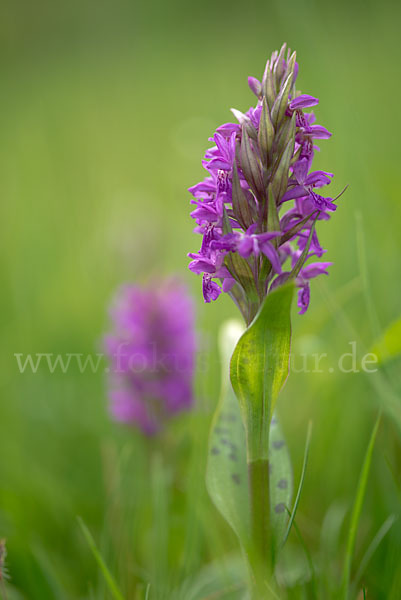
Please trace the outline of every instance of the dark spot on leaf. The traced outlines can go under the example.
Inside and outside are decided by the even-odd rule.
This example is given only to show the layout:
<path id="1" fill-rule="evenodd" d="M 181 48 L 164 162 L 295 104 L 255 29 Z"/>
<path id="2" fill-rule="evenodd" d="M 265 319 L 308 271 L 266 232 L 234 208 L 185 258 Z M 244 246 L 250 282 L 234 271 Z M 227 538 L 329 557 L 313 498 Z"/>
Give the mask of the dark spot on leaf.
<path id="1" fill-rule="evenodd" d="M 223 421 L 230 422 L 235 422 L 236 420 L 236 415 L 229 413 L 225 414 L 221 414 L 219 418 Z"/>
<path id="2" fill-rule="evenodd" d="M 271 425 L 276 425 L 277 423 L 278 422 L 276 417 L 273 417 L 271 421 Z"/>
<path id="3" fill-rule="evenodd" d="M 280 503 L 276 505 L 274 510 L 275 510 L 276 513 L 281 513 L 285 511 L 285 505 L 284 503 Z"/>
<path id="4" fill-rule="evenodd" d="M 211 454 L 216 455 L 220 453 L 220 450 L 216 447 L 212 447 L 211 452 Z"/>
<path id="5" fill-rule="evenodd" d="M 231 476 L 234 482 L 238 485 L 240 484 L 240 476 L 237 474 L 232 474 Z"/>
<path id="6" fill-rule="evenodd" d="M 288 485 L 288 481 L 285 479 L 280 479 L 277 485 L 278 488 L 283 489 L 287 489 Z"/>
<path id="7" fill-rule="evenodd" d="M 229 440 L 225 439 L 226 438 L 221 438 L 220 440 L 221 444 L 225 445 L 229 445 L 230 444 Z"/>
<path id="8" fill-rule="evenodd" d="M 228 456 L 228 458 L 234 461 L 237 461 L 237 457 L 234 453 L 230 453 Z"/>
<path id="9" fill-rule="evenodd" d="M 282 448 L 285 444 L 285 441 L 283 440 L 278 440 L 273 442 L 273 447 L 274 449 L 278 449 Z"/>

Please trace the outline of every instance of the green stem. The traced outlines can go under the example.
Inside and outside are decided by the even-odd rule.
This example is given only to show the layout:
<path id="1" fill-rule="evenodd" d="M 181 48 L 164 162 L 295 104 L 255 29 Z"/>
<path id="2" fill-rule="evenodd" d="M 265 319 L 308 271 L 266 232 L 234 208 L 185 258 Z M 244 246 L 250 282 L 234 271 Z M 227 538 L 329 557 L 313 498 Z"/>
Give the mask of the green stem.
<path id="1" fill-rule="evenodd" d="M 251 559 L 254 582 L 254 597 L 260 599 L 269 597 L 267 582 L 269 581 L 272 570 L 272 545 L 270 525 L 269 482 L 269 464 L 267 459 L 260 459 L 248 462 L 248 473 L 250 494 L 252 537 L 252 554 Z"/>

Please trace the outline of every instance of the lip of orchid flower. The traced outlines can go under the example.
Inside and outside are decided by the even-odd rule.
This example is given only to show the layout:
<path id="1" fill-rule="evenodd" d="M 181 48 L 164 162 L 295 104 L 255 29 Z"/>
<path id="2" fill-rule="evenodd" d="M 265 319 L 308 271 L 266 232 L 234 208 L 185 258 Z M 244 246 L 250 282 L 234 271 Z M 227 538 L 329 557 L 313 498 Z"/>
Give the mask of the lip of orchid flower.
<path id="1" fill-rule="evenodd" d="M 300 291 L 302 313 L 306 311 L 310 299 L 309 280 L 326 271 L 330 263 L 312 264 L 310 270 L 305 264 L 313 254 L 320 258 L 325 251 L 320 245 L 315 229 L 316 221 L 328 220 L 337 207 L 334 199 L 320 195 L 317 190 L 330 184 L 334 175 L 330 172 L 311 169 L 317 140 L 330 138 L 331 134 L 326 128 L 315 123 L 314 112 L 303 112 L 319 104 L 318 97 L 297 93 L 295 85 L 298 75 L 296 56 L 284 44 L 279 53 L 275 51 L 267 62 L 262 79 L 248 77 L 248 85 L 257 98 L 257 104 L 244 113 L 235 109 L 231 109 L 239 123 L 226 123 L 218 128 L 211 139 L 215 145 L 208 150 L 202 163 L 208 174 L 205 180 L 190 188 L 196 208 L 191 214 L 197 224 L 196 231 L 204 235 L 200 253 L 188 255 L 192 258 L 189 268 L 196 273 L 203 274 L 203 289 L 205 301 L 215 300 L 223 291 L 229 293 L 239 307 L 247 323 L 251 321 L 269 290 L 284 283 L 288 277 L 294 277 Z M 292 271 L 284 271 L 287 259 L 292 263 Z"/>
<path id="2" fill-rule="evenodd" d="M 203 284 L 202 282 L 203 290 L 203 294 L 205 302 L 208 303 L 212 301 L 217 299 L 220 294 L 221 294 L 222 290 L 218 284 L 212 280 L 211 276 L 205 273 L 203 277 Z"/>

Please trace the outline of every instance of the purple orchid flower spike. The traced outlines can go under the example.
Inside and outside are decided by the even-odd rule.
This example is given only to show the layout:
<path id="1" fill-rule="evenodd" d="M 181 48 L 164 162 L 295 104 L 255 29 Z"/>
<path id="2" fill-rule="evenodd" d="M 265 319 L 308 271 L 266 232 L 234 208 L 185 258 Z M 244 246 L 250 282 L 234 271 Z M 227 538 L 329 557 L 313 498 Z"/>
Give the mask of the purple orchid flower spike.
<path id="1" fill-rule="evenodd" d="M 193 381 L 195 348 L 194 315 L 192 301 L 184 285 L 175 279 L 166 279 L 146 287 L 128 285 L 121 288 L 117 294 L 111 312 L 113 331 L 104 339 L 104 346 L 111 364 L 109 372 L 109 398 L 111 415 L 117 421 L 139 427 L 146 435 L 153 435 L 161 430 L 169 417 L 191 407 L 193 403 L 192 380 Z M 211 299 L 215 300 L 217 296 L 213 291 L 217 285 L 210 279 L 208 283 Z"/>
<path id="2" fill-rule="evenodd" d="M 295 53 L 291 53 L 284 45 L 280 52 L 275 52 L 268 61 L 261 81 L 252 76 L 248 78 L 249 87 L 257 98 L 257 104 L 244 113 L 231 109 L 239 123 L 227 123 L 219 127 L 211 140 L 216 144 L 206 152 L 203 165 L 209 174 L 204 181 L 190 188 L 196 208 L 191 215 L 197 223 L 195 231 L 204 235 L 200 252 L 188 254 L 193 259 L 188 268 L 198 274 L 203 274 L 203 292 L 205 303 L 214 300 L 223 292 L 229 293 L 240 309 L 247 324 L 251 322 L 267 293 L 292 278 L 299 288 L 299 304 L 302 314 L 308 309 L 310 295 L 309 280 L 326 271 L 328 263 L 314 263 L 308 267 L 305 263 L 314 255 L 321 257 L 325 251 L 321 247 L 315 228 L 317 221 L 328 220 L 337 207 L 334 199 L 319 191 L 331 183 L 333 176 L 331 172 L 312 169 L 316 140 L 330 138 L 331 134 L 326 128 L 315 123 L 315 115 L 307 110 L 317 105 L 319 101 L 315 96 L 297 93 L 295 85 L 299 71 Z M 290 271 L 284 267 L 287 260 L 293 265 Z"/>

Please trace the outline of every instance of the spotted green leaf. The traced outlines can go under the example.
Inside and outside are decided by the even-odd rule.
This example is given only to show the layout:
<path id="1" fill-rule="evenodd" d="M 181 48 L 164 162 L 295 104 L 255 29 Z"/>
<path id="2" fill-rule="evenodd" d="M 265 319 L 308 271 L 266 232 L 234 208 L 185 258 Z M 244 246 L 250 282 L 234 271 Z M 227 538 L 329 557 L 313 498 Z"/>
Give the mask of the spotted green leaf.
<path id="1" fill-rule="evenodd" d="M 270 492 L 271 519 L 276 548 L 280 548 L 281 544 L 284 539 L 288 524 L 289 519 L 288 514 L 291 509 L 291 505 L 293 490 L 293 479 L 292 466 L 288 447 L 285 441 L 284 436 L 276 415 L 274 415 L 270 425 L 269 445 L 270 457 L 269 461 L 270 467 L 270 478 L 269 480 Z"/>
<path id="2" fill-rule="evenodd" d="M 291 331 L 290 312 L 293 294 L 293 285 L 290 283 L 275 290 L 267 295 L 259 311 L 251 324 L 241 337 L 234 351 L 230 368 L 232 385 L 239 402 L 247 437 L 247 461 L 268 460 L 269 450 L 268 442 L 269 432 L 269 426 L 278 395 L 286 380 L 289 372 L 289 366 Z"/>
<path id="3" fill-rule="evenodd" d="M 228 378 L 228 368 L 230 356 L 236 342 L 242 333 L 243 327 L 241 323 L 236 321 L 228 321 L 222 328 L 220 338 L 220 349 L 222 361 L 222 387 L 220 399 L 213 418 L 209 441 L 209 451 L 206 480 L 208 491 L 215 505 L 237 535 L 243 547 L 247 549 L 249 542 L 250 521 L 249 496 L 247 478 L 246 447 L 245 432 L 240 413 L 238 403 Z"/>
<path id="4" fill-rule="evenodd" d="M 213 419 L 209 441 L 209 451 L 206 480 L 208 491 L 215 505 L 237 535 L 243 548 L 247 550 L 250 540 L 250 512 L 245 431 L 238 402 L 228 378 L 228 368 L 230 356 L 237 340 L 243 331 L 242 323 L 235 321 L 228 321 L 222 328 L 220 339 L 220 347 L 223 371 L 221 396 Z M 280 547 L 288 524 L 288 509 L 290 509 L 293 486 L 291 461 L 284 437 L 276 416 L 272 420 L 270 432 L 270 492 L 271 520 L 276 547 Z"/>

